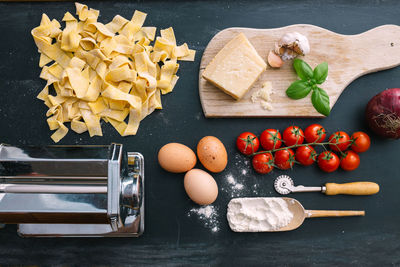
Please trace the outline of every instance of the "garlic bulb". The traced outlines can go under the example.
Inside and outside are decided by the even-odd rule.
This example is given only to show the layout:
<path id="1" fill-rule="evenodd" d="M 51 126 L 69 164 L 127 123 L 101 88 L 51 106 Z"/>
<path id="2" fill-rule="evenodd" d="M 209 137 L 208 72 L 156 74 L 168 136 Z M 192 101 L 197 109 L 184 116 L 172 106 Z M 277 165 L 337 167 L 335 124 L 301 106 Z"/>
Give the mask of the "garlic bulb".
<path id="1" fill-rule="evenodd" d="M 278 43 L 275 44 L 275 53 L 279 55 L 280 55 L 283 60 L 289 60 L 294 58 L 300 55 L 304 56 L 310 52 L 310 47 L 308 39 L 303 35 L 297 32 L 290 32 L 292 33 L 287 33 L 282 36 Z"/>

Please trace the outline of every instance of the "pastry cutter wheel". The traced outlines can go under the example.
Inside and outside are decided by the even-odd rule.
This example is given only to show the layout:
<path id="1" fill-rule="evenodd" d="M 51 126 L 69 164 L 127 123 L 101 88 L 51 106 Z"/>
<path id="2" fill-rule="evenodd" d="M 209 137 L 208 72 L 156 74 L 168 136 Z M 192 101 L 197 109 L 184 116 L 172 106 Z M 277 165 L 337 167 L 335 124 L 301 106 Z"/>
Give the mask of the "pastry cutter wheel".
<path id="1" fill-rule="evenodd" d="M 290 193 L 303 192 L 321 192 L 327 195 L 336 195 L 340 194 L 353 195 L 370 195 L 375 194 L 379 192 L 379 185 L 375 183 L 371 182 L 356 182 L 340 184 L 334 183 L 327 183 L 323 186 L 319 187 L 306 187 L 302 185 L 295 186 L 293 180 L 289 176 L 285 175 L 280 175 L 275 179 L 274 186 L 276 191 L 281 194 L 285 195 Z"/>

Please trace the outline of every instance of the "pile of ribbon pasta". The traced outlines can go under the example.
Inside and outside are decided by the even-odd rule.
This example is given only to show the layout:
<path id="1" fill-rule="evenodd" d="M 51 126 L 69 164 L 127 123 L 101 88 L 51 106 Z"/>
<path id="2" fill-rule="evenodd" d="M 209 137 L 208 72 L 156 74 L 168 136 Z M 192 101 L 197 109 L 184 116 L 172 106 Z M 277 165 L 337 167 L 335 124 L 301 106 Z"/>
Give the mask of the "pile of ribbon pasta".
<path id="1" fill-rule="evenodd" d="M 194 61 L 195 51 L 188 48 L 187 43 L 177 47 L 173 29 L 169 28 L 160 31 L 161 35 L 156 38 L 156 27 L 142 27 L 146 17 L 145 13 L 135 11 L 131 21 L 117 15 L 107 24 L 98 23 L 99 11 L 76 2 L 76 13 L 79 19 L 67 12 L 62 19 L 66 25 L 63 31 L 57 19 L 50 20 L 47 15 L 43 14 L 40 25 L 32 30 L 32 35 L 40 53 L 40 60 L 39 65 L 42 69 L 40 77 L 48 82 L 38 96 L 49 108 L 46 114 L 50 130 L 56 130 L 51 137 L 56 142 L 60 141 L 68 132 L 65 122 L 70 122 L 71 129 L 79 134 L 88 131 L 90 136 L 102 136 L 101 121 L 109 122 L 122 136 L 135 135 L 137 131 L 141 120 L 155 110 L 162 108 L 161 95 L 172 91 L 178 79 L 176 73 L 179 67 L 178 60 Z M 50 94 L 51 84 L 56 93 Z"/>

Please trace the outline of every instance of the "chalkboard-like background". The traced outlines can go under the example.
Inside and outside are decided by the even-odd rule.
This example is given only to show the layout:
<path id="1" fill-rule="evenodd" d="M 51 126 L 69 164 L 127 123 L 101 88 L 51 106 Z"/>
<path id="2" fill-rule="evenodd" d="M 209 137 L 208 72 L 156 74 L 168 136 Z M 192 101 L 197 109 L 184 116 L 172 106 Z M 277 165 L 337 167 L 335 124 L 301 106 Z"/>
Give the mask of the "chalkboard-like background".
<path id="1" fill-rule="evenodd" d="M 180 79 L 173 93 L 162 97 L 164 109 L 153 113 L 143 121 L 136 136 L 123 138 L 109 125 L 103 124 L 104 137 L 89 138 L 87 133 L 80 135 L 72 133 L 62 140 L 60 144 L 107 144 L 120 141 L 130 150 L 144 153 L 146 166 L 146 233 L 139 238 L 101 239 L 85 238 L 24 239 L 17 236 L 16 226 L 10 225 L 0 231 L 0 264 L 77 265 L 140 265 L 144 264 L 167 265 L 306 265 L 400 265 L 399 164 L 400 142 L 379 139 L 367 129 L 363 116 L 365 105 L 372 96 L 386 88 L 400 86 L 400 67 L 362 77 L 350 84 L 340 97 L 327 119 L 204 119 L 198 96 L 198 68 L 202 53 L 209 40 L 219 31 L 228 27 L 274 28 L 299 23 L 314 24 L 342 34 L 357 34 L 382 24 L 400 24 L 399 16 L 400 8 L 398 1 L 379 1 L 195 1 L 191 2 L 171 1 L 93 1 L 86 4 L 101 11 L 100 21 L 109 22 L 116 13 L 129 19 L 136 8 L 149 14 L 145 24 L 163 28 L 173 26 L 179 43 L 186 42 L 197 51 L 196 62 L 182 62 L 179 72 Z M 305 168 L 298 166 L 289 172 L 297 184 L 318 185 L 328 182 L 341 182 L 365 180 L 376 181 L 382 186 L 379 195 L 369 197 L 327 196 L 317 193 L 292 194 L 308 209 L 366 209 L 366 217 L 350 218 L 309 219 L 296 231 L 284 233 L 232 233 L 227 225 L 225 211 L 232 194 L 221 190 L 215 205 L 219 210 L 220 231 L 214 234 L 195 216 L 188 217 L 189 210 L 196 206 L 186 196 L 183 187 L 183 175 L 168 174 L 157 165 L 156 156 L 158 149 L 167 142 L 181 142 L 194 149 L 199 139 L 206 135 L 215 135 L 226 145 L 230 159 L 226 172 L 214 176 L 221 189 L 230 190 L 225 177 L 231 173 L 246 186 L 237 196 L 277 196 L 273 189 L 273 179 L 284 172 L 276 171 L 267 175 L 257 175 L 248 167 L 248 175 L 240 176 L 245 160 L 237 154 L 234 145 L 235 137 L 244 130 L 259 133 L 266 128 L 284 128 L 293 124 L 303 127 L 315 122 L 323 124 L 329 132 L 341 129 L 350 132 L 361 130 L 371 133 L 372 148 L 362 156 L 360 168 L 350 173 L 340 171 L 330 174 L 323 173 L 315 166 Z M 12 144 L 52 144 L 45 118 L 46 107 L 35 97 L 45 83 L 39 78 L 38 53 L 30 34 L 31 29 L 39 24 L 43 11 L 51 18 L 61 19 L 66 11 L 75 12 L 74 2 L 0 3 L 0 141 Z M 256 183 L 259 187 L 255 193 L 252 187 Z M 400 42 L 400 35 L 393 38 Z"/>

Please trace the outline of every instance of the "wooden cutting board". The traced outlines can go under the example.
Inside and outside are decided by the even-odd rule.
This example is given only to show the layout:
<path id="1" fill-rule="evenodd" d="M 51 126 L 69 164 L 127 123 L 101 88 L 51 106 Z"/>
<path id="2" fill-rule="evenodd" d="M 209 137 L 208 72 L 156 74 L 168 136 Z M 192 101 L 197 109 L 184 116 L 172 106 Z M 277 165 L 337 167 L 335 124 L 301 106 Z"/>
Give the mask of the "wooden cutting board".
<path id="1" fill-rule="evenodd" d="M 292 100 L 287 97 L 285 92 L 289 85 L 297 78 L 292 66 L 292 61 L 287 61 L 281 69 L 267 68 L 250 90 L 241 100 L 237 101 L 204 79 L 202 75 L 205 68 L 212 59 L 222 48 L 228 42 L 240 32 L 244 33 L 262 58 L 266 60 L 269 51 L 274 49 L 274 45 L 284 33 L 296 31 L 308 37 L 312 51 L 303 58 L 313 68 L 324 61 L 328 62 L 329 69 L 327 81 L 320 86 L 327 91 L 330 98 L 330 105 L 333 106 L 344 89 L 355 79 L 365 74 L 395 67 L 400 65 L 400 27 L 395 25 L 384 25 L 357 35 L 341 35 L 316 26 L 299 24 L 275 29 L 231 28 L 223 30 L 214 36 L 204 51 L 200 65 L 199 80 L 199 93 L 203 110 L 206 117 L 325 117 L 314 110 L 310 100 L 310 96 L 300 100 Z M 259 102 L 253 103 L 250 98 L 253 93 L 261 88 L 262 84 L 267 81 L 271 81 L 273 88 L 272 101 L 273 111 L 264 110 Z"/>

